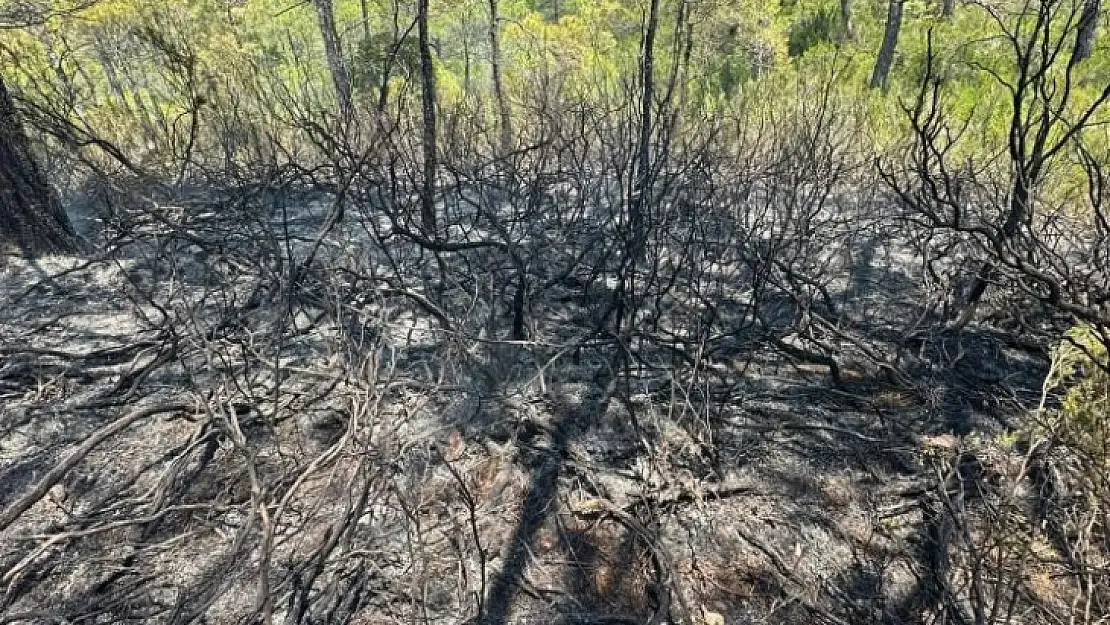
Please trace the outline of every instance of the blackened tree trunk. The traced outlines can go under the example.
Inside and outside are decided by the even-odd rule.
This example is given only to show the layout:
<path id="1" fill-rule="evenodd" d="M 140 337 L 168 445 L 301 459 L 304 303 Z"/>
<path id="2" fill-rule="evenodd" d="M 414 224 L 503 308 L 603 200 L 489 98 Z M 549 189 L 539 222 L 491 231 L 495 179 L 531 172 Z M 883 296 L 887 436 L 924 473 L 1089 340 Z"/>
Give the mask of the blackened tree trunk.
<path id="1" fill-rule="evenodd" d="M 1098 24 L 1101 0 L 1086 0 L 1079 21 L 1075 44 L 1071 60 L 1073 65 L 1091 57 Z"/>
<path id="2" fill-rule="evenodd" d="M 430 40 L 428 22 L 428 0 L 419 0 L 417 17 L 422 84 L 423 144 L 423 182 L 421 194 L 421 217 L 426 236 L 438 239 L 437 218 L 435 200 L 437 161 L 437 151 L 436 136 L 437 132 L 435 75 Z"/>
<path id="3" fill-rule="evenodd" d="M 48 253 L 65 253 L 79 251 L 81 243 L 59 201 L 34 160 L 10 95 L 0 76 L 0 249 L 13 246 L 26 256 L 35 256 Z"/>
<path id="4" fill-rule="evenodd" d="M 655 39 L 658 27 L 659 0 L 650 0 L 642 43 L 642 54 L 640 66 L 640 116 L 635 161 L 635 179 L 628 205 L 628 220 L 621 280 L 614 294 L 614 319 L 616 331 L 619 335 L 627 313 L 634 315 L 636 308 L 636 280 L 637 268 L 646 247 L 647 225 L 645 214 L 651 207 L 653 117 L 655 96 L 654 64 L 655 60 Z"/>
<path id="5" fill-rule="evenodd" d="M 335 21 L 333 5 L 331 0 L 314 0 L 321 35 L 324 45 L 326 57 L 336 94 L 339 112 L 344 119 L 350 119 L 352 112 L 351 82 L 343 54 Z"/>
<path id="6" fill-rule="evenodd" d="M 643 216 L 648 200 L 652 164 L 651 143 L 653 135 L 653 121 L 652 117 L 655 95 L 654 66 L 654 55 L 655 39 L 658 26 L 659 0 L 651 0 L 644 38 L 641 67 L 641 112 L 638 147 L 636 192 L 632 202 L 630 219 L 631 239 L 634 243 L 634 249 L 638 250 L 644 235 L 644 221 Z"/>
<path id="7" fill-rule="evenodd" d="M 890 0 L 888 13 L 883 41 L 877 58 L 869 86 L 873 89 L 886 88 L 889 74 L 893 61 L 901 26 L 903 10 L 903 0 Z"/>

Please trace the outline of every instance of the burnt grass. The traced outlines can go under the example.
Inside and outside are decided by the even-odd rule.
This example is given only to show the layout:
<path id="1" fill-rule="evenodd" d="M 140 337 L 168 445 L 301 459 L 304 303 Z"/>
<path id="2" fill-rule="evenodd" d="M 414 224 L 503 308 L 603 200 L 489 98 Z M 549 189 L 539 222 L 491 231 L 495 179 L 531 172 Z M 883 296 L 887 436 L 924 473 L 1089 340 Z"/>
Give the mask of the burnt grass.
<path id="1" fill-rule="evenodd" d="M 963 515 L 974 515 L 1017 452 L 996 442 L 1020 427 L 1038 402 L 1047 362 L 1042 344 L 1010 322 L 1011 301 L 988 298 L 975 322 L 950 332 L 937 303 L 948 295 L 924 276 L 922 253 L 877 200 L 824 205 L 801 224 L 749 190 L 747 204 L 677 197 L 661 203 L 641 261 L 631 271 L 622 259 L 619 223 L 591 204 L 605 189 L 555 181 L 548 200 L 502 205 L 464 187 L 443 203 L 447 241 L 478 244 L 438 250 L 407 228 L 402 207 L 371 196 L 277 193 L 186 197 L 141 210 L 99 207 L 88 218 L 96 253 L 81 258 L 3 259 L 0 268 L 0 499 L 0 622 L 83 623 L 883 623 L 960 622 L 945 577 L 965 561 L 937 503 L 958 468 Z"/>

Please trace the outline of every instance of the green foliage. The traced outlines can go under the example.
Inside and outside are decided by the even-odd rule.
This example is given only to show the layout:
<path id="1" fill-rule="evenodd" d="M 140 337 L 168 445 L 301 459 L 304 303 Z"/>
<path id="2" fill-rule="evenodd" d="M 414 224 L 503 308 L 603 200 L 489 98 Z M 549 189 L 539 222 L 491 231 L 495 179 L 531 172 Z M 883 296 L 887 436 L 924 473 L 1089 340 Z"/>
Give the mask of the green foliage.
<path id="1" fill-rule="evenodd" d="M 393 34 L 385 31 L 376 31 L 368 38 L 361 38 L 353 55 L 352 78 L 356 90 L 366 92 L 373 91 L 379 88 L 387 70 L 391 76 L 399 76 L 409 79 L 415 79 L 419 74 L 420 67 L 419 46 L 414 34 L 395 42 Z"/>
<path id="2" fill-rule="evenodd" d="M 178 149 L 197 94 L 212 103 L 204 115 L 220 114 L 277 134 L 289 106 L 327 111 L 335 104 L 314 7 L 278 0 L 229 3 L 224 0 L 101 0 L 81 12 L 31 28 L 5 32 L 0 47 L 0 71 L 18 93 L 36 102 L 47 102 L 138 155 Z M 874 94 L 865 87 L 883 32 L 886 2 L 854 3 L 854 39 L 845 37 L 837 3 L 829 0 L 687 0 L 680 29 L 678 0 L 662 0 L 656 50 L 656 76 L 667 81 L 680 63 L 683 67 L 677 104 L 689 110 L 691 119 L 765 101 L 784 104 L 784 85 L 827 80 L 834 65 L 837 94 L 864 115 L 856 143 L 881 152 L 906 132 L 902 102 L 912 101 L 925 68 L 925 30 L 933 28 L 934 62 L 944 83 L 943 104 L 949 117 L 969 123 L 956 153 L 985 157 L 1005 153 L 1011 102 L 1000 79 L 1013 80 L 1012 49 L 999 37 L 1003 26 L 980 7 L 962 6 L 953 20 L 940 20 L 937 1 L 908 1 L 889 91 Z M 627 102 L 638 75 L 646 0 L 500 0 L 504 88 L 512 107 L 549 93 L 604 107 L 613 102 Z M 374 102 L 388 68 L 392 107 L 411 107 L 419 64 L 414 30 L 397 47 L 394 40 L 412 24 L 413 2 L 335 0 L 338 27 L 356 93 L 363 103 Z M 463 98 L 482 102 L 491 100 L 487 0 L 433 1 L 431 23 L 441 99 L 446 107 Z M 1072 116 L 1110 77 L 1110 57 L 1102 43 L 1071 85 L 1075 97 L 1062 117 Z M 1009 3 L 999 14 L 1012 27 L 1020 17 L 1021 4 Z M 1105 146 L 1104 125 L 1083 140 Z"/>
<path id="3" fill-rule="evenodd" d="M 727 98 L 733 96 L 740 85 L 752 77 L 752 68 L 743 46 L 744 41 L 738 24 L 733 22 L 713 26 L 707 38 L 707 47 L 712 46 L 704 62 L 706 66 L 702 76 L 702 88 L 716 95 L 722 95 Z"/>
<path id="4" fill-rule="evenodd" d="M 844 34 L 843 24 L 837 11 L 829 7 L 822 7 L 815 12 L 806 15 L 796 21 L 790 29 L 788 44 L 789 53 L 791 57 L 797 57 L 802 55 L 808 50 L 819 44 L 833 42 L 843 38 Z"/>
<path id="5" fill-rule="evenodd" d="M 1060 405 L 1057 411 L 1054 425 L 1061 438 L 1070 446 L 1083 452 L 1086 457 L 1098 460 L 1103 469 L 1110 468 L 1110 356 L 1106 342 L 1108 335 L 1105 329 L 1099 331 L 1088 325 L 1080 325 L 1071 329 L 1053 352 L 1052 366 L 1045 383 L 1046 394 L 1050 392 L 1060 393 Z"/>

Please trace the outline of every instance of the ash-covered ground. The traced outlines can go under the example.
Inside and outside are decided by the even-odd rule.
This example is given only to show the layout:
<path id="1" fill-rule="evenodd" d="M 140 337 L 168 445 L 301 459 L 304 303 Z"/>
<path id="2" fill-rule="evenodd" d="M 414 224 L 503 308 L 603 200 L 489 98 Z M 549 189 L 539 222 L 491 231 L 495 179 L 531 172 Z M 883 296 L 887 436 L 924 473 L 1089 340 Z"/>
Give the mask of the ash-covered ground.
<path id="1" fill-rule="evenodd" d="M 661 221 L 630 273 L 622 262 L 612 219 L 583 208 L 606 186 L 551 185 L 550 201 L 512 210 L 465 190 L 440 207 L 453 225 L 437 246 L 371 197 L 240 195 L 153 203 L 131 214 L 98 215 L 88 256 L 0 260 L 0 622 L 63 623 L 728 623 L 953 623 L 975 611 L 963 598 L 976 551 L 975 519 L 988 518 L 991 499 L 1021 481 L 1022 448 L 1006 439 L 1040 401 L 1045 352 L 983 316 L 957 333 L 936 329 L 936 293 L 923 258 L 880 211 L 828 204 L 802 224 L 767 193 L 691 209 L 677 197 L 653 217 Z M 1025 602 L 1063 596 L 1049 568 L 1030 571 L 1020 593 L 1004 596 L 1019 623 Z"/>

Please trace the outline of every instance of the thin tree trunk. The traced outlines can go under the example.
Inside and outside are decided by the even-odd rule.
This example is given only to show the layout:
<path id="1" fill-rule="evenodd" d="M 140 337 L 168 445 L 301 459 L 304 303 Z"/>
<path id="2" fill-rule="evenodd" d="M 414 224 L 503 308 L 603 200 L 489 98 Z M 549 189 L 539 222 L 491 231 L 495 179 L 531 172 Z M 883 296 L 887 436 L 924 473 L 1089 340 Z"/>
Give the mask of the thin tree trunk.
<path id="1" fill-rule="evenodd" d="M 955 0 L 942 0 L 942 17 L 947 18 L 951 18 L 954 14 L 956 2 Z"/>
<path id="2" fill-rule="evenodd" d="M 379 89 L 379 97 L 377 107 L 379 115 L 384 111 L 388 104 L 389 94 L 389 83 L 396 54 L 401 44 L 400 17 L 400 0 L 393 0 L 391 45 L 389 52 L 386 56 L 382 70 L 382 74 Z"/>
<path id="3" fill-rule="evenodd" d="M 643 234 L 643 214 L 648 201 L 651 166 L 651 140 L 653 135 L 654 73 L 654 54 L 655 38 L 658 26 L 659 0 L 651 0 L 648 18 L 643 43 L 641 74 L 641 121 L 639 131 L 636 190 L 631 207 L 630 224 L 632 239 L 638 247 Z"/>
<path id="4" fill-rule="evenodd" d="M 12 100 L 0 76 L 0 247 L 13 246 L 26 256 L 35 256 L 46 253 L 63 253 L 79 251 L 81 243 L 57 197 L 34 160 Z"/>
<path id="5" fill-rule="evenodd" d="M 493 88 L 498 110 L 500 125 L 500 145 L 502 156 L 510 153 L 512 149 L 512 128 L 510 112 L 504 91 L 502 75 L 502 65 L 500 45 L 500 32 L 499 24 L 500 20 L 497 0 L 489 0 L 489 41 L 491 49 L 491 68 Z"/>
<path id="6" fill-rule="evenodd" d="M 469 101 L 472 94 L 471 77 L 471 69 L 470 38 L 466 33 L 461 39 L 463 51 L 464 70 L 463 73 L 463 87 L 464 101 Z M 469 24 L 464 24 L 463 31 L 469 33 Z"/>
<path id="7" fill-rule="evenodd" d="M 369 22 L 369 13 L 367 0 L 360 0 L 360 10 L 362 23 L 363 35 L 365 40 L 369 41 L 372 35 Z"/>
<path id="8" fill-rule="evenodd" d="M 1092 55 L 1099 19 L 1101 0 L 1086 0 L 1080 17 L 1075 44 L 1070 62 L 1073 65 L 1085 60 Z"/>
<path id="9" fill-rule="evenodd" d="M 689 29 L 691 25 L 688 18 L 688 6 L 686 0 L 680 0 L 677 7 L 674 25 L 674 37 L 672 45 L 672 57 L 675 61 L 672 66 L 666 89 L 666 94 L 663 99 L 663 110 L 672 115 L 671 120 L 677 120 L 677 112 L 673 106 L 676 95 L 679 89 L 680 77 L 688 73 L 690 57 L 689 43 L 693 39 Z"/>
<path id="10" fill-rule="evenodd" d="M 887 21 L 883 40 L 869 85 L 873 89 L 887 87 L 888 78 L 896 49 L 901 26 L 903 10 L 903 0 L 890 0 Z"/>
<path id="11" fill-rule="evenodd" d="M 645 213 L 650 207 L 652 158 L 653 110 L 655 95 L 654 68 L 654 55 L 655 39 L 658 26 L 659 0 L 651 0 L 642 43 L 640 71 L 641 93 L 641 108 L 635 159 L 635 179 L 628 207 L 628 221 L 620 284 L 614 295 L 614 317 L 616 332 L 620 334 L 625 315 L 636 309 L 636 270 L 645 249 L 646 233 Z"/>
<path id="12" fill-rule="evenodd" d="M 321 35 L 324 45 L 326 57 L 336 94 L 339 112 L 343 119 L 350 119 L 353 111 L 351 93 L 351 83 L 343 55 L 333 10 L 332 0 L 314 0 Z"/>
<path id="13" fill-rule="evenodd" d="M 848 40 L 855 40 L 855 28 L 853 20 L 853 11 L 852 0 L 840 0 L 840 14 L 842 26 L 844 30 L 844 37 Z"/>
<path id="14" fill-rule="evenodd" d="M 435 202 L 437 159 L 436 133 L 437 129 L 436 114 L 436 96 L 434 68 L 428 28 L 428 0 L 419 0 L 417 17 L 422 81 L 423 145 L 423 183 L 421 195 L 421 216 L 426 236 L 438 238 L 437 216 Z"/>

